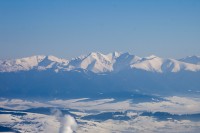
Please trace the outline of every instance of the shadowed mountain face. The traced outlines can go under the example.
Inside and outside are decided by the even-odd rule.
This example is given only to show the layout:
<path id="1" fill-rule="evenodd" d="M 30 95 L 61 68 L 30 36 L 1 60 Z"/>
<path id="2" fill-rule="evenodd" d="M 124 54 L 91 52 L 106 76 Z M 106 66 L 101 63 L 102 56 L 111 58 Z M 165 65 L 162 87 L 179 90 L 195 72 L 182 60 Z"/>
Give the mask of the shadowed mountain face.
<path id="1" fill-rule="evenodd" d="M 193 64 L 200 64 L 200 56 L 188 56 L 186 57 L 178 60 L 180 61 Z"/>
<path id="2" fill-rule="evenodd" d="M 53 97 L 61 97 L 65 98 L 78 97 L 116 97 L 121 96 L 128 97 L 134 93 L 153 94 L 167 95 L 174 94 L 189 94 L 188 90 L 192 90 L 198 92 L 200 87 L 200 72 L 189 72 L 167 73 L 163 74 L 144 71 L 138 70 L 134 70 L 122 71 L 117 73 L 103 74 L 96 74 L 92 72 L 85 71 L 79 70 L 81 71 L 66 71 L 62 72 L 46 71 L 28 71 L 9 73 L 0 73 L 0 96 L 15 97 Z"/>

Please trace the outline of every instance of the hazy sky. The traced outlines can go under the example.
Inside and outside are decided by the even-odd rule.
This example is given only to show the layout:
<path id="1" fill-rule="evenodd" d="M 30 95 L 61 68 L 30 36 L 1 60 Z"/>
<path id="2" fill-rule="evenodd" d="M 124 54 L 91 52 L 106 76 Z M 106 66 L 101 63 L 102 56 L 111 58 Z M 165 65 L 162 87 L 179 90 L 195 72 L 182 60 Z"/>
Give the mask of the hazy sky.
<path id="1" fill-rule="evenodd" d="M 163 57 L 170 57 L 177 58 L 189 55 L 200 55 L 200 0 L 117 0 L 59 0 L 61 1 L 53 0 L 0 0 L 0 59 L 22 57 L 41 54 L 48 55 L 53 55 L 65 58 L 69 58 L 94 51 L 98 51 L 106 54 L 107 53 L 115 51 L 129 52 L 141 56 L 146 56 L 153 54 Z"/>

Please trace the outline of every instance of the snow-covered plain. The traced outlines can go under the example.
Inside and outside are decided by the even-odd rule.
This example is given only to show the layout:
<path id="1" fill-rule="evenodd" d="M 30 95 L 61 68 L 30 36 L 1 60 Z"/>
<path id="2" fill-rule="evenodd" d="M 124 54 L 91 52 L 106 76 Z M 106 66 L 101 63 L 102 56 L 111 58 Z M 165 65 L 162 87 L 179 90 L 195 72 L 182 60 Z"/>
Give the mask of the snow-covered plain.
<path id="1" fill-rule="evenodd" d="M 0 125 L 2 126 L 9 127 L 16 131 L 19 131 L 23 133 L 27 132 L 36 133 L 40 132 L 49 133 L 70 133 L 72 130 L 78 133 L 91 133 L 98 132 L 102 133 L 121 132 L 131 133 L 135 132 L 140 133 L 158 133 L 162 132 L 169 133 L 193 133 L 197 132 L 200 128 L 200 98 L 182 97 L 175 96 L 171 97 L 166 97 L 161 100 L 156 100 L 149 102 L 144 102 L 134 103 L 133 99 L 122 100 L 112 99 L 114 98 L 106 99 L 92 99 L 86 98 L 63 100 L 59 99 L 47 101 L 30 101 L 19 99 L 9 99 L 1 98 L 0 103 Z M 61 131 L 61 127 L 65 127 L 69 127 Z"/>

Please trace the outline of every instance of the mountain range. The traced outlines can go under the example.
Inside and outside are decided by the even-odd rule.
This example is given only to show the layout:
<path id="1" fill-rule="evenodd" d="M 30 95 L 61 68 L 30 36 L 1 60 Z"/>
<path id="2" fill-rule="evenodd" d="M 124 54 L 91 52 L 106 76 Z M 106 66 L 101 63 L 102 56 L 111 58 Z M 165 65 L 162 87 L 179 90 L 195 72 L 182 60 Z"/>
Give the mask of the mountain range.
<path id="1" fill-rule="evenodd" d="M 0 60 L 0 97 L 42 97 L 40 98 L 49 97 L 54 98 L 89 97 L 102 97 L 106 98 L 111 97 L 123 97 L 130 98 L 139 94 L 146 95 L 187 95 L 189 94 L 200 95 L 200 56 L 189 56 L 179 59 L 166 59 L 153 55 L 146 57 L 141 57 L 127 53 L 114 52 L 106 55 L 98 52 L 93 52 L 89 54 L 70 59 L 70 60 L 58 58 L 54 56 L 45 56 L 41 55 L 28 57 L 19 59 L 5 60 Z"/>
<path id="2" fill-rule="evenodd" d="M 180 59 L 166 59 L 153 55 L 146 57 L 141 57 L 127 53 L 114 52 L 106 55 L 103 54 L 98 52 L 93 52 L 89 54 L 77 57 L 70 60 L 58 58 L 54 56 L 43 56 L 45 55 L 33 56 L 19 59 L 9 60 L 0 60 L 0 72 L 14 72 L 23 71 L 36 70 L 41 71 L 48 70 L 52 70 L 56 72 L 63 71 L 73 71 L 81 69 L 83 70 L 90 71 L 94 73 L 106 73 L 117 72 L 126 70 L 131 69 L 135 69 L 147 71 L 152 72 L 163 73 L 170 72 L 191 71 L 193 72 L 200 71 L 200 56 L 190 56 Z"/>

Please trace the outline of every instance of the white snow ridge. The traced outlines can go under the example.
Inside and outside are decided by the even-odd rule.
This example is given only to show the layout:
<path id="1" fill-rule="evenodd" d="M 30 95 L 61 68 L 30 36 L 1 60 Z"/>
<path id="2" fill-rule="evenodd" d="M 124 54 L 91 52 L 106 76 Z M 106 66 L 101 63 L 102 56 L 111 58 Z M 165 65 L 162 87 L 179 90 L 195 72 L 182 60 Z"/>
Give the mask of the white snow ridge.
<path id="1" fill-rule="evenodd" d="M 98 52 L 92 52 L 92 53 L 75 58 L 71 59 L 72 60 L 61 59 L 54 56 L 45 56 L 41 55 L 37 56 L 33 56 L 19 59 L 11 60 L 0 60 L 0 72 L 11 72 L 26 71 L 35 70 L 39 71 L 50 70 L 57 72 L 62 71 L 69 71 L 76 70 L 80 69 L 90 71 L 96 73 L 103 73 L 118 72 L 123 70 L 136 69 L 153 72 L 162 73 L 168 72 L 191 71 L 193 72 L 200 71 L 200 57 L 198 56 L 190 56 L 178 60 L 174 59 L 166 59 L 152 55 L 151 56 L 142 58 L 131 54 L 129 53 L 125 53 L 115 52 L 107 54 L 106 55 Z"/>

